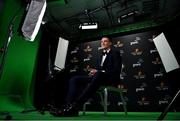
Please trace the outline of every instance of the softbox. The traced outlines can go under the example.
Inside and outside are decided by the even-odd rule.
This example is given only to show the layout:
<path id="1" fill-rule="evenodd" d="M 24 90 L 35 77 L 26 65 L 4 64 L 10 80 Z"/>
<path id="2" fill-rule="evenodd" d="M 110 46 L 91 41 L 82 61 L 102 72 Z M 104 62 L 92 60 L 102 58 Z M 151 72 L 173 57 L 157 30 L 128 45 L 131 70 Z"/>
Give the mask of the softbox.
<path id="1" fill-rule="evenodd" d="M 23 24 L 22 29 L 21 29 L 24 36 L 26 40 L 33 41 L 34 41 L 34 39 L 36 36 L 38 32 L 43 18 L 46 8 L 46 0 L 32 0 L 29 6 L 28 12 L 27 13 Z"/>

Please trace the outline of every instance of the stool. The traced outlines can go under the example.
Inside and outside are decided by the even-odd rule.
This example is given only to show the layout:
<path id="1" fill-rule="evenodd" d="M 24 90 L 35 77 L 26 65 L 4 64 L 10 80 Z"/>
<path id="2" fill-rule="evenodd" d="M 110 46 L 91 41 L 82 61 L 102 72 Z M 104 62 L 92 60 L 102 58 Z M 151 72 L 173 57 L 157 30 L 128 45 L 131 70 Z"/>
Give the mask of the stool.
<path id="1" fill-rule="evenodd" d="M 106 116 L 107 114 L 108 100 L 108 91 L 111 91 L 118 92 L 120 95 L 121 100 L 123 104 L 123 108 L 126 116 L 127 114 L 127 109 L 126 104 L 128 103 L 126 103 L 124 98 L 123 95 L 122 89 L 114 86 L 102 86 L 97 92 L 100 96 L 101 102 L 103 103 L 104 113 Z M 85 104 L 84 102 L 83 109 L 83 115 L 85 115 L 86 107 L 86 106 L 88 103 L 87 101 Z"/>

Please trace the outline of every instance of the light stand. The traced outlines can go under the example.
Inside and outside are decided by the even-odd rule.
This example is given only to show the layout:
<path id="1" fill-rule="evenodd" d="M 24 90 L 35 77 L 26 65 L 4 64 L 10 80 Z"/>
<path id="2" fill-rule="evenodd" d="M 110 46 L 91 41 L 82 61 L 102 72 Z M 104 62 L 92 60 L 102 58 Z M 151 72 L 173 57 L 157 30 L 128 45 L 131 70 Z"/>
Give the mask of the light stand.
<path id="1" fill-rule="evenodd" d="M 3 52 L 2 50 L 3 53 L 0 67 L 0 80 L 2 75 L 4 65 L 5 59 L 7 52 L 9 44 L 13 35 L 13 24 L 10 24 L 8 31 L 8 38 L 4 45 L 3 50 L 2 48 Z"/>
<path id="2" fill-rule="evenodd" d="M 177 98 L 180 92 L 180 89 L 176 94 L 172 100 L 166 108 L 161 114 L 158 118 L 158 120 L 156 121 L 162 121 L 166 115 L 168 111 L 174 102 Z"/>

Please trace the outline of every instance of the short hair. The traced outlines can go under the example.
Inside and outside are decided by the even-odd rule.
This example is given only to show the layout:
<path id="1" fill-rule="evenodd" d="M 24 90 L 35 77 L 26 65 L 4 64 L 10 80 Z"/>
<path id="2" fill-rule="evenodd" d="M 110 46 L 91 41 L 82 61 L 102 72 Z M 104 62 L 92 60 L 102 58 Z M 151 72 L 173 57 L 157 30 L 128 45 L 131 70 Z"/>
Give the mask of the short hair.
<path id="1" fill-rule="evenodd" d="M 112 38 L 109 36 L 104 36 L 101 38 L 108 38 L 110 42 L 112 42 Z"/>

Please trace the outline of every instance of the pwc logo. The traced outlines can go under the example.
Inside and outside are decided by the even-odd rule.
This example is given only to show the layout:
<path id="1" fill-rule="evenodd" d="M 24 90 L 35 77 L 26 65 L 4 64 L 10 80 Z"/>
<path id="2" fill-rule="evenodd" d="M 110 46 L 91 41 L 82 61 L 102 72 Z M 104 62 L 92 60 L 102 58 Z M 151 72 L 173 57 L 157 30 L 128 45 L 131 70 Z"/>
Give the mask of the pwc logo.
<path id="1" fill-rule="evenodd" d="M 159 72 L 155 73 L 154 74 L 154 78 L 163 77 L 164 73 L 163 69 L 161 68 Z"/>
<path id="2" fill-rule="evenodd" d="M 79 68 L 76 64 L 71 70 L 70 68 L 70 72 L 77 72 L 77 71 Z"/>
<path id="3" fill-rule="evenodd" d="M 165 105 L 169 104 L 169 100 L 172 98 L 168 95 L 165 95 L 165 96 L 160 99 L 159 98 L 158 104 L 161 105 Z"/>
<path id="4" fill-rule="evenodd" d="M 79 49 L 79 47 L 75 46 L 77 47 L 73 48 L 75 49 L 70 52 L 71 54 L 78 53 Z"/>
<path id="5" fill-rule="evenodd" d="M 145 90 L 147 86 L 147 84 L 146 83 L 142 83 L 142 85 L 140 85 L 140 86 L 136 88 L 136 92 L 141 92 L 145 91 Z"/>
<path id="6" fill-rule="evenodd" d="M 139 58 L 137 62 L 132 65 L 133 67 L 133 68 L 142 66 L 142 63 L 145 61 L 143 59 Z"/>
<path id="7" fill-rule="evenodd" d="M 150 50 L 150 54 L 157 53 L 157 49 L 155 48 L 156 49 L 152 49 Z"/>
<path id="8" fill-rule="evenodd" d="M 92 54 L 87 54 L 87 57 L 83 59 L 84 63 L 86 61 L 90 61 L 92 57 Z"/>
<path id="9" fill-rule="evenodd" d="M 140 37 L 136 37 L 134 41 L 130 42 L 130 44 L 131 46 L 137 44 L 139 44 L 139 41 L 142 39 Z"/>

